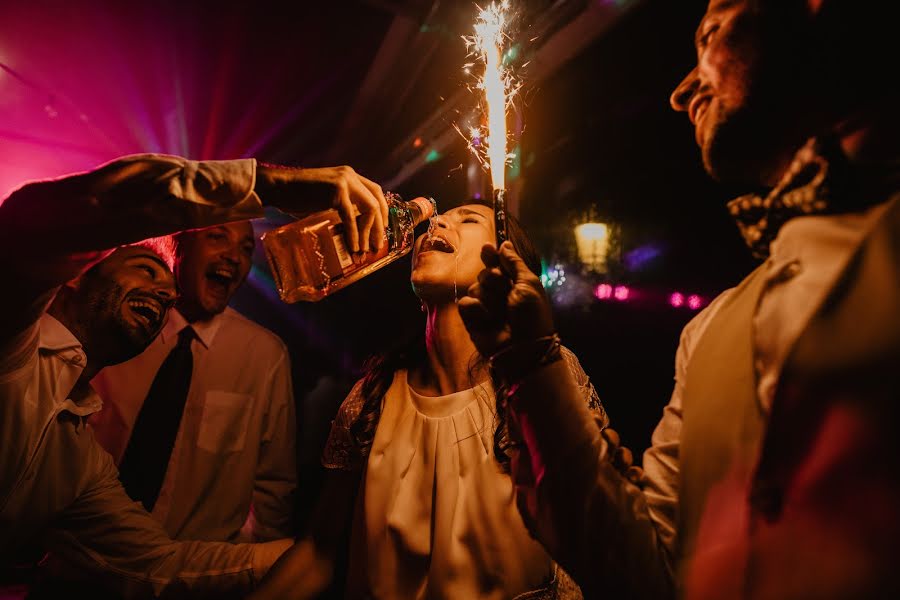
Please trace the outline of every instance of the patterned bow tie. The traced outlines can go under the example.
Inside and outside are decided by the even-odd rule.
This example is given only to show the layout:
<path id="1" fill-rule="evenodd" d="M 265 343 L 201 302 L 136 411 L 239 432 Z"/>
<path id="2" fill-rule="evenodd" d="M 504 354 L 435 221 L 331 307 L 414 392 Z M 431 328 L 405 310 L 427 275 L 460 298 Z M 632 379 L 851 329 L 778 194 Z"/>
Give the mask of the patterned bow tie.
<path id="1" fill-rule="evenodd" d="M 729 202 L 728 207 L 753 255 L 761 259 L 768 258 L 770 245 L 785 222 L 797 216 L 835 214 L 858 211 L 882 201 L 887 197 L 875 191 L 875 186 L 865 184 L 865 178 L 860 178 L 842 152 L 837 141 L 812 138 L 799 150 L 789 168 L 778 184 L 766 195 L 747 194 Z"/>

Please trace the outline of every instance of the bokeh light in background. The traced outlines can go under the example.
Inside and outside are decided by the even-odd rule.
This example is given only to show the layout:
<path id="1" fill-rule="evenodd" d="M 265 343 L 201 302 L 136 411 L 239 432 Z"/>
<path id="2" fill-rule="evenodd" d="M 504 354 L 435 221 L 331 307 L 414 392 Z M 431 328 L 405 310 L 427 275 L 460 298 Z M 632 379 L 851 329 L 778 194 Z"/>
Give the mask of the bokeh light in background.
<path id="1" fill-rule="evenodd" d="M 600 273 L 605 271 L 609 245 L 609 228 L 605 223 L 589 222 L 577 226 L 574 231 L 576 240 L 578 256 L 583 265 L 589 270 Z"/>
<path id="2" fill-rule="evenodd" d="M 612 298 L 613 292 L 613 287 L 609 284 L 604 283 L 596 286 L 595 291 L 595 296 L 600 300 L 607 300 Z"/>
<path id="3" fill-rule="evenodd" d="M 202 159 L 262 156 L 271 161 L 310 162 L 318 159 L 307 150 L 327 147 L 338 123 L 328 116 L 353 99 L 344 90 L 363 76 L 368 64 L 360 60 L 375 52 L 390 16 L 362 5 L 349 12 L 322 4 L 314 16 L 323 23 L 342 22 L 349 33 L 370 28 L 371 35 L 354 35 L 350 45 L 326 27 L 304 29 L 298 36 L 296 23 L 311 18 L 298 6 L 285 8 L 268 19 L 262 10 L 266 4 L 230 2 L 185 3 L 165 0 L 147 3 L 100 1 L 74 2 L 38 0 L 0 3 L 0 22 L 5 23 L 0 58 L 0 144 L 0 197 L 26 180 L 86 169 L 124 154 L 146 152 L 170 153 Z M 303 141 L 307 151 L 301 156 L 293 152 Z M 328 53 L 329 61 L 315 60 Z"/>
<path id="4" fill-rule="evenodd" d="M 471 26 L 474 4 L 428 1 L 281 2 L 229 0 L 126 2 L 118 0 L 0 2 L 0 196 L 26 180 L 90 168 L 123 153 L 152 152 L 184 154 L 197 159 L 254 156 L 267 161 L 312 166 L 346 163 L 406 196 L 433 195 L 443 210 L 475 194 L 483 173 L 474 169 L 450 122 L 474 107 L 452 104 L 453 94 L 472 97 L 461 85 L 464 50 L 458 37 Z M 533 67 L 522 119 L 526 126 L 516 153 L 521 169 L 520 219 L 547 261 L 542 280 L 553 298 L 560 334 L 592 377 L 620 433 L 639 452 L 671 390 L 672 359 L 681 327 L 713 297 L 748 272 L 752 262 L 722 204 L 728 197 L 703 174 L 688 121 L 669 110 L 666 97 L 695 61 L 692 38 L 705 2 L 631 1 L 521 0 L 560 19 L 550 27 L 527 34 L 546 41 L 574 18 L 576 37 L 562 36 Z M 401 262 L 318 305 L 283 305 L 276 299 L 261 254 L 234 307 L 283 336 L 293 354 L 298 397 L 329 373 L 352 383 L 364 356 L 402 337 L 395 332 L 421 325 L 417 302 L 409 291 L 408 262 Z M 607 258 L 603 273 L 582 273 L 572 226 L 587 221 L 614 224 L 617 249 L 621 232 L 621 260 Z M 522 62 L 534 58 L 526 44 L 520 51 Z M 674 289 L 682 295 L 680 307 L 670 303 Z M 616 298 L 617 287 L 628 289 L 626 301 Z M 310 443 L 309 455 L 317 460 L 317 443 Z M 322 409 L 325 425 L 335 413 Z M 598 218 L 584 219 L 592 206 Z M 317 420 L 300 412 L 306 425 Z"/>

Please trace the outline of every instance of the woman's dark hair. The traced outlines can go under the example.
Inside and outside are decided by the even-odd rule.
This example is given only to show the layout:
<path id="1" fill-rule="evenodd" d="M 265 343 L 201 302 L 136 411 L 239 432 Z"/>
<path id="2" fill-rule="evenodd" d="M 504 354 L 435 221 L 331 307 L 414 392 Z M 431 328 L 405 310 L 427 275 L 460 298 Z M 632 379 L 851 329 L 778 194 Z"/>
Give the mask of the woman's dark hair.
<path id="1" fill-rule="evenodd" d="M 364 399 L 363 406 L 358 416 L 350 426 L 351 436 L 362 456 L 367 456 L 373 442 L 380 415 L 384 397 L 392 383 L 395 372 L 401 369 L 408 369 L 420 363 L 426 355 L 424 332 L 420 331 L 417 335 L 397 349 L 372 357 L 366 362 L 364 375 L 361 386 L 361 394 Z M 531 271 L 537 275 L 541 274 L 541 263 L 539 254 L 516 218 L 510 215 L 508 222 L 508 239 Z M 509 444 L 506 423 L 506 406 L 498 399 L 496 406 L 494 442 L 495 457 L 504 469 L 508 469 L 509 457 L 507 451 Z M 491 202 L 479 199 L 473 199 L 463 204 L 476 204 L 491 207 Z M 485 357 L 476 357 L 473 367 L 484 361 Z M 498 389 L 498 382 L 493 381 L 494 389 Z"/>

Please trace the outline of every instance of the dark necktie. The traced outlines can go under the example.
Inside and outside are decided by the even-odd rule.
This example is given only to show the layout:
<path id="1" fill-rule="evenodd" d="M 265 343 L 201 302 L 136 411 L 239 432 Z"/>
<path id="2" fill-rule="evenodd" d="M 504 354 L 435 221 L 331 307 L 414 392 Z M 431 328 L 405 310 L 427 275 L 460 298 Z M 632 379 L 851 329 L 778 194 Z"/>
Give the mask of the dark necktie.
<path id="1" fill-rule="evenodd" d="M 148 511 L 152 510 L 159 494 L 179 428 L 190 385 L 193 362 L 191 350 L 191 342 L 195 336 L 193 329 L 188 325 L 179 333 L 177 344 L 159 368 L 139 413 L 119 469 L 119 477 L 127 493 L 133 500 L 141 502 Z"/>

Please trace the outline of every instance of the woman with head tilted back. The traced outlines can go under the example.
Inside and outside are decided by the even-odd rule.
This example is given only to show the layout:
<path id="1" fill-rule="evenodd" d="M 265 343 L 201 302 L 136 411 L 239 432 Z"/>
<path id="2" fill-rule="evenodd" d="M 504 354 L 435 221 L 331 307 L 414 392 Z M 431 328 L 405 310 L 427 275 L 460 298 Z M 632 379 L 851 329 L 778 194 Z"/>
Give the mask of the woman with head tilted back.
<path id="1" fill-rule="evenodd" d="M 514 488 L 508 470 L 507 434 L 497 413 L 505 408 L 496 401 L 486 359 L 478 354 L 460 319 L 457 302 L 482 271 L 481 247 L 495 238 L 492 209 L 472 203 L 449 210 L 437 218 L 431 230 L 416 241 L 411 280 L 426 315 L 424 336 L 401 352 L 375 360 L 339 409 L 322 459 L 330 472 L 308 538 L 298 543 L 278 564 L 253 598 L 311 597 L 323 593 L 333 576 L 335 558 L 350 532 L 345 596 L 351 598 L 514 598 L 525 593 L 530 598 L 580 598 L 580 592 L 529 534 L 516 508 Z M 510 240 L 535 273 L 541 266 L 533 247 L 515 221 L 510 222 Z M 585 400 L 605 424 L 605 416 L 591 384 L 570 352 L 563 352 L 584 389 Z"/>

